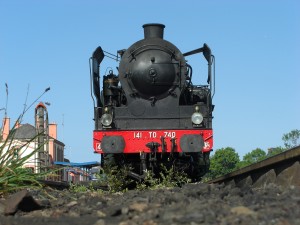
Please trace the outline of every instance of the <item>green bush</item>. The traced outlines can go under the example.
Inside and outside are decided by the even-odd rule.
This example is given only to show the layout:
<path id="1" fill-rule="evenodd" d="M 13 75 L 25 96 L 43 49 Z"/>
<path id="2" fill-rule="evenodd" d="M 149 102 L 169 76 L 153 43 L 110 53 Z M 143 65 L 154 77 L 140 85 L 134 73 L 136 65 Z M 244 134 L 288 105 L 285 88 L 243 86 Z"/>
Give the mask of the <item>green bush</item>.
<path id="1" fill-rule="evenodd" d="M 211 158 L 210 161 L 210 172 L 204 177 L 208 178 L 212 179 L 226 174 L 231 172 L 235 170 L 237 165 L 239 162 L 239 156 L 237 152 L 233 148 L 229 147 L 225 148 L 217 149 L 214 154 Z"/>

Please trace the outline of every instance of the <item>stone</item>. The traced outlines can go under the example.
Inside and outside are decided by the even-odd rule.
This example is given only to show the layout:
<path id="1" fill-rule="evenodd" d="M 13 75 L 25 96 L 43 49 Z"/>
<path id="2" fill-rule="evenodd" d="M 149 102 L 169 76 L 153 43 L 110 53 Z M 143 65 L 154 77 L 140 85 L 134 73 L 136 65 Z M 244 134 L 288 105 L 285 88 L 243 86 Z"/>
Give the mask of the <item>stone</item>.
<path id="1" fill-rule="evenodd" d="M 37 201 L 36 202 L 27 190 L 22 190 L 10 196 L 6 201 L 6 207 L 4 211 L 4 214 L 7 215 L 13 215 L 19 210 L 27 212 L 36 210 L 44 208 L 45 207 L 41 206 Z"/>
<path id="2" fill-rule="evenodd" d="M 143 212 L 146 208 L 147 210 L 148 204 L 144 203 L 143 203 L 134 203 L 130 205 L 129 208 L 129 209 L 134 211 Z"/>
<path id="3" fill-rule="evenodd" d="M 231 213 L 232 213 L 239 215 L 249 215 L 256 216 L 256 212 L 255 212 L 247 207 L 243 206 L 239 206 L 231 208 Z"/>

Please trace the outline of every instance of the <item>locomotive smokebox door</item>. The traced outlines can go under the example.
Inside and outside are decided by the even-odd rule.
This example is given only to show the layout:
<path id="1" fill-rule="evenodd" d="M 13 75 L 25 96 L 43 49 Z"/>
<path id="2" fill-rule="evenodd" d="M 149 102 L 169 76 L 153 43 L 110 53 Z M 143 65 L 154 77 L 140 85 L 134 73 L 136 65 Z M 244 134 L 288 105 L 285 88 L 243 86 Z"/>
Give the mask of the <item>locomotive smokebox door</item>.
<path id="1" fill-rule="evenodd" d="M 153 96 L 158 96 L 162 95 L 170 90 L 173 86 L 178 70 L 177 65 L 172 62 L 170 54 L 162 49 L 159 55 L 156 50 L 151 50 L 140 52 L 135 55 L 136 60 L 131 63 L 131 67 L 132 75 L 129 80 L 129 83 L 132 88 L 135 88 L 140 95 L 146 98 Z"/>
<path id="2" fill-rule="evenodd" d="M 140 40 L 129 47 L 124 54 L 121 60 L 119 70 L 120 75 L 119 78 L 127 98 L 129 102 L 135 101 L 137 96 L 143 98 L 143 99 L 152 101 L 152 106 L 155 101 L 167 98 L 171 95 L 173 99 L 177 99 L 173 104 L 178 104 L 178 97 L 185 85 L 186 62 L 180 50 L 173 44 L 163 39 L 163 34 L 165 26 L 161 24 L 143 24 L 144 32 L 144 39 Z"/>

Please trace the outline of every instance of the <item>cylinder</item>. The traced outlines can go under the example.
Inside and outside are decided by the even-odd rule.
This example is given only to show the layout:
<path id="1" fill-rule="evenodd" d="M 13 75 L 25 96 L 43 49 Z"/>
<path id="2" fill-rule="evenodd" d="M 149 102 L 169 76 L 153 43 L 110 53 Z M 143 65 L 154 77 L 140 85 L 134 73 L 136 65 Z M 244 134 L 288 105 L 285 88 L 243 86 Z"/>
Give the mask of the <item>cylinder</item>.
<path id="1" fill-rule="evenodd" d="M 152 23 L 148 24 L 144 24 L 143 26 L 144 30 L 144 37 L 145 39 L 150 38 L 159 38 L 163 39 L 163 36 L 165 25 L 156 23 Z"/>

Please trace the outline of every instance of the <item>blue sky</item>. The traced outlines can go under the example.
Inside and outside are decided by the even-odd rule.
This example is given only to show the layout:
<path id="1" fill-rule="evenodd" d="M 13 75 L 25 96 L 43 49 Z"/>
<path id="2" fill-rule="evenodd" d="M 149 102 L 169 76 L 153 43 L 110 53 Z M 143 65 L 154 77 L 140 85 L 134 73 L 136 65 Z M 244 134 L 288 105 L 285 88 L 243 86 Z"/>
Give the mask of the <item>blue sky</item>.
<path id="1" fill-rule="evenodd" d="M 66 144 L 65 156 L 75 162 L 79 162 L 99 160 L 99 155 L 93 154 L 92 144 L 93 116 L 93 104 L 90 94 L 89 66 L 88 60 L 95 48 L 100 45 L 105 50 L 115 54 L 120 49 L 128 48 L 133 43 L 143 38 L 142 25 L 146 23 L 165 23 L 165 39 L 175 44 L 183 53 L 201 47 L 205 42 L 209 45 L 216 58 L 216 93 L 214 99 L 215 108 L 214 115 L 214 149 L 231 146 L 242 156 L 258 147 L 266 150 L 271 147 L 283 146 L 282 135 L 294 129 L 300 129 L 300 112 L 299 95 L 300 71 L 300 0 L 221 1 L 185 0 L 161 1 L 157 0 L 147 1 L 130 0 L 126 1 L 67 1 L 63 0 L 41 1 L 29 1 L 0 0 L 0 108 L 5 107 L 6 98 L 5 83 L 8 84 L 9 91 L 7 113 L 14 122 L 23 110 L 28 91 L 27 107 L 49 87 L 52 89 L 39 100 L 52 103 L 48 108 L 49 120 L 58 124 L 58 138 Z M 187 59 L 194 69 L 193 84 L 206 83 L 206 63 L 201 55 L 194 55 Z M 117 64 L 113 60 L 105 59 L 101 70 L 102 76 L 108 67 L 116 68 Z M 24 116 L 23 122 L 34 124 L 34 106 Z M 4 110 L 1 110 L 0 117 L 4 117 Z"/>

